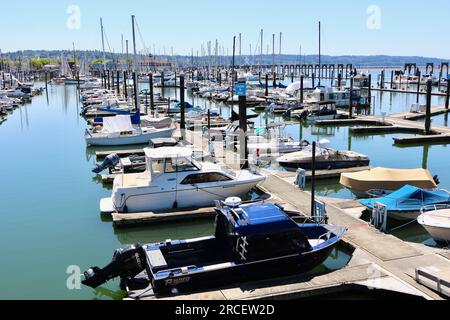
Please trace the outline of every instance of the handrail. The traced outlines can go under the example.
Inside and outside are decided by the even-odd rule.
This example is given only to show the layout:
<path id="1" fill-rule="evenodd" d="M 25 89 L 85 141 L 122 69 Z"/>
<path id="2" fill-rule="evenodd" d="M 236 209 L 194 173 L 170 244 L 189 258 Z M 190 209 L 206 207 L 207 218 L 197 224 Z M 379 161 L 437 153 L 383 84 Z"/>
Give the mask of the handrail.
<path id="1" fill-rule="evenodd" d="M 436 205 L 431 205 L 423 206 L 420 210 L 421 214 L 423 214 L 427 212 L 434 211 L 449 209 L 450 209 L 450 204 L 434 204 Z"/>

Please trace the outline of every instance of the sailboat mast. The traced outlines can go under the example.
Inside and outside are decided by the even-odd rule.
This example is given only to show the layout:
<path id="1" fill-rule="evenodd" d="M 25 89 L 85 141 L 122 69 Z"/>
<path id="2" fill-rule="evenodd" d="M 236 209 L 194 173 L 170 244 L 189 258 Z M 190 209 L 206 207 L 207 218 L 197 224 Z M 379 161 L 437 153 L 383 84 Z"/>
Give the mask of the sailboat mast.
<path id="1" fill-rule="evenodd" d="M 262 72 L 263 58 L 263 29 L 261 29 L 261 40 L 260 38 L 261 44 L 261 48 L 260 52 L 261 50 L 260 61 L 260 68 Z"/>
<path id="2" fill-rule="evenodd" d="M 137 58 L 136 41 L 135 32 L 135 15 L 132 15 L 132 31 L 133 43 L 134 61 L 134 66 L 133 68 L 134 72 L 138 72 L 138 68 L 137 63 L 138 63 Z"/>
<path id="3" fill-rule="evenodd" d="M 273 34 L 273 45 L 272 60 L 272 75 L 275 71 L 275 34 Z"/>
<path id="4" fill-rule="evenodd" d="M 321 68 L 322 70 L 321 63 L 321 21 L 319 21 L 319 75 L 319 79 L 318 83 L 320 87 L 321 84 Z"/>
<path id="5" fill-rule="evenodd" d="M 281 62 L 282 46 L 282 32 L 280 32 L 279 37 L 280 37 L 279 42 L 280 40 L 279 45 L 279 63 L 278 70 L 281 70 Z"/>
<path id="6" fill-rule="evenodd" d="M 105 50 L 104 33 L 104 29 L 103 25 L 102 18 L 100 18 L 101 30 L 102 45 L 103 59 L 103 66 L 104 72 L 106 69 L 106 59 Z"/>

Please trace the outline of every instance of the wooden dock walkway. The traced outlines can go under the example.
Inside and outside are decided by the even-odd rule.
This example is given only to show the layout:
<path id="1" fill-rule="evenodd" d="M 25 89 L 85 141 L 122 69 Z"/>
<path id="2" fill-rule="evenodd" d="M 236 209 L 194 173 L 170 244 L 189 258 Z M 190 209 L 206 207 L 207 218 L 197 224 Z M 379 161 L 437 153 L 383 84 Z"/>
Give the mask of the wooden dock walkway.
<path id="1" fill-rule="evenodd" d="M 439 144 L 443 144 L 450 143 L 450 127 L 432 125 L 430 134 L 425 135 L 425 124 L 416 121 L 425 117 L 424 113 L 403 112 L 386 116 L 383 123 L 380 116 L 362 115 L 355 116 L 353 119 L 345 119 L 318 121 L 315 123 L 320 126 L 357 126 L 349 128 L 352 133 L 365 134 L 378 134 L 401 133 L 412 133 L 417 135 L 409 137 L 398 137 L 393 138 L 396 144 L 405 145 L 414 145 L 422 143 Z M 450 113 L 450 109 L 443 107 L 433 107 L 431 111 L 431 116 Z"/>

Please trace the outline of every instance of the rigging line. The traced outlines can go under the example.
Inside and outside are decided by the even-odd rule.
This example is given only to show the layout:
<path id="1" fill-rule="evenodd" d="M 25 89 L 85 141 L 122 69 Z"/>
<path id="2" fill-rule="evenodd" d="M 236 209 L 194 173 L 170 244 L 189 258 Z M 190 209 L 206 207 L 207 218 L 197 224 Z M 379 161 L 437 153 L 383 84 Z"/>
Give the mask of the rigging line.
<path id="1" fill-rule="evenodd" d="M 139 25 L 136 18 L 135 19 L 135 23 L 140 39 L 143 45 L 144 51 L 145 52 L 147 48 L 146 44 L 143 37 L 139 27 Z"/>

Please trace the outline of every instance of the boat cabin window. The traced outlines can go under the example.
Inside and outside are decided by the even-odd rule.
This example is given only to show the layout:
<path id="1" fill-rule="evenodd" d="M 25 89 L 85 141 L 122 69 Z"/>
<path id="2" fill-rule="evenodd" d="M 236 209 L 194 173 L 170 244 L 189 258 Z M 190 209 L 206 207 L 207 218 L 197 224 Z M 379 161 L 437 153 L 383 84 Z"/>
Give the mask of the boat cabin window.
<path id="1" fill-rule="evenodd" d="M 183 185 L 203 184 L 208 183 L 220 182 L 227 181 L 231 181 L 232 179 L 227 176 L 220 173 L 203 173 L 201 174 L 196 174 L 187 176 L 181 183 Z"/>
<path id="2" fill-rule="evenodd" d="M 311 248 L 305 236 L 298 230 L 284 232 L 275 234 L 252 237 L 248 240 L 248 250 L 247 260 L 255 260 L 294 254 L 307 251 Z"/>
<path id="3" fill-rule="evenodd" d="M 154 160 L 149 164 L 153 178 L 154 177 L 161 175 L 164 171 L 164 161 L 162 160 L 157 160 L 159 161 Z"/>
<path id="4" fill-rule="evenodd" d="M 169 159 L 166 159 L 165 164 L 165 168 L 164 172 L 167 173 L 184 172 L 195 171 L 199 171 L 199 169 L 193 162 L 186 158 L 173 158 Z"/>

